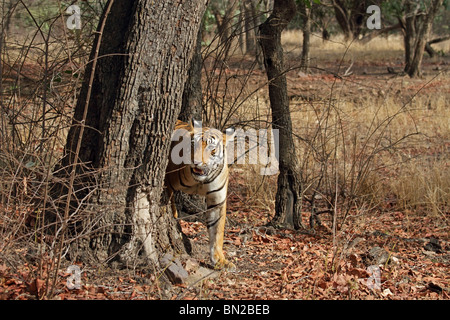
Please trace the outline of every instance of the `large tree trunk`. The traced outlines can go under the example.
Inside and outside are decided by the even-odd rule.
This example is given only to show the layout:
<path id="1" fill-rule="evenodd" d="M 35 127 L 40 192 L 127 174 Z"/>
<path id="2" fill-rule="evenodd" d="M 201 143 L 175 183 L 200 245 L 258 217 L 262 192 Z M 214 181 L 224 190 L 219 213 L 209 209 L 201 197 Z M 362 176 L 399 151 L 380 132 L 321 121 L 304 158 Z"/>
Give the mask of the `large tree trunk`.
<path id="1" fill-rule="evenodd" d="M 272 125 L 274 130 L 279 130 L 279 168 L 280 172 L 278 177 L 275 209 L 276 213 L 271 223 L 276 226 L 288 224 L 297 228 L 301 228 L 301 184 L 292 132 L 292 125 L 289 107 L 289 101 L 287 93 L 287 86 L 281 41 L 281 33 L 295 14 L 296 10 L 296 5 L 294 0 L 275 0 L 272 14 L 269 17 L 260 27 L 260 40 L 264 56 L 264 61 L 269 84 L 269 95 L 272 112 Z"/>
<path id="2" fill-rule="evenodd" d="M 85 260 L 134 262 L 138 253 L 147 262 L 159 266 L 159 254 L 170 250 L 183 251 L 182 240 L 171 215 L 160 209 L 160 197 L 162 192 L 171 134 L 181 106 L 182 96 L 191 57 L 207 0 L 175 1 L 126 0 L 113 2 L 102 33 L 98 33 L 96 41 L 101 43 L 97 53 L 95 43 L 91 56 L 92 60 L 98 56 L 97 62 L 89 65 L 76 107 L 73 124 L 68 135 L 63 166 L 79 175 L 83 172 L 94 178 L 79 178 L 74 190 L 73 198 L 85 200 L 85 217 L 75 230 L 77 237 L 71 248 L 72 258 L 80 258 Z"/>

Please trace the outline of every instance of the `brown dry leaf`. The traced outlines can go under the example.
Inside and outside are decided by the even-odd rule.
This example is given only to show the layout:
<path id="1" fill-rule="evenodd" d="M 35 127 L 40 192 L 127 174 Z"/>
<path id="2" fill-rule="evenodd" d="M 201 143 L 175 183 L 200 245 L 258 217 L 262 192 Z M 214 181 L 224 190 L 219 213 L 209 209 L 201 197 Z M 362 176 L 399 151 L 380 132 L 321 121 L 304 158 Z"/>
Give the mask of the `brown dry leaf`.
<path id="1" fill-rule="evenodd" d="M 369 277 L 369 276 L 368 272 L 364 269 L 358 268 L 354 268 L 350 269 L 346 272 L 350 275 L 355 276 L 358 278 L 365 278 Z"/>
<path id="2" fill-rule="evenodd" d="M 347 293 L 348 291 L 348 284 L 345 275 L 341 274 L 335 274 L 333 277 L 333 286 L 341 293 Z"/>
<path id="3" fill-rule="evenodd" d="M 29 285 L 29 292 L 34 295 L 38 295 L 42 290 L 43 287 L 45 283 L 45 281 L 38 278 L 35 278 Z"/>
<path id="4" fill-rule="evenodd" d="M 6 265 L 5 264 L 1 264 L 3 265 L 0 265 L 0 273 L 3 273 L 7 271 L 8 269 Z"/>
<path id="5" fill-rule="evenodd" d="M 352 267 L 356 267 L 358 263 L 358 256 L 356 254 L 352 254 L 349 256 L 350 262 Z"/>
<path id="6" fill-rule="evenodd" d="M 329 283 L 325 281 L 322 279 L 317 282 L 317 286 L 323 289 L 326 289 L 328 287 Z"/>

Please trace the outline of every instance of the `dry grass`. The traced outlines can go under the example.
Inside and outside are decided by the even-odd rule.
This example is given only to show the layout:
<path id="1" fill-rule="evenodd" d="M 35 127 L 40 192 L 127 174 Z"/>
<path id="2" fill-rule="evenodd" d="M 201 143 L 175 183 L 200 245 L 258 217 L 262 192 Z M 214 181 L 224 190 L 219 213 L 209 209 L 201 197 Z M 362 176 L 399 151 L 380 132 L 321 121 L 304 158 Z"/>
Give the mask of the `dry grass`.
<path id="1" fill-rule="evenodd" d="M 392 189 L 399 199 L 400 208 L 412 210 L 422 209 L 425 213 L 437 218 L 442 218 L 447 221 L 448 209 L 448 205 L 450 201 L 450 171 L 446 160 L 438 160 L 434 159 L 431 163 L 421 160 L 413 160 L 406 165 L 400 166 L 398 178 L 391 182 Z"/>
<path id="2" fill-rule="evenodd" d="M 403 37 L 397 34 L 384 37 L 378 37 L 363 45 L 357 41 L 351 43 L 347 43 L 342 35 L 338 35 L 332 38 L 328 41 L 323 41 L 322 37 L 317 34 L 312 34 L 311 39 L 311 57 L 313 61 L 336 60 L 340 60 L 345 52 L 348 50 L 347 55 L 348 59 L 353 59 L 360 62 L 364 61 L 378 63 L 401 63 L 403 58 Z M 297 30 L 288 30 L 283 33 L 282 38 L 282 43 L 286 51 L 299 56 L 301 52 L 301 46 L 303 37 L 301 31 Z M 435 44 L 432 46 L 439 52 L 450 52 L 450 40 Z"/>
<path id="3" fill-rule="evenodd" d="M 448 220 L 450 197 L 449 181 L 450 171 L 448 160 L 450 143 L 450 82 L 447 70 L 433 71 L 433 64 L 438 65 L 444 58 L 424 59 L 427 66 L 426 76 L 421 79 L 389 75 L 386 71 L 386 66 L 394 65 L 401 67 L 403 56 L 402 39 L 398 36 L 374 39 L 365 46 L 358 43 L 344 44 L 340 38 L 325 42 L 313 36 L 311 57 L 321 69 L 312 68 L 311 74 L 306 76 L 297 74 L 296 67 L 300 50 L 301 32 L 287 31 L 282 38 L 287 57 L 287 63 L 293 70 L 288 73 L 288 89 L 291 100 L 291 108 L 294 133 L 297 137 L 296 149 L 302 171 L 306 198 L 320 197 L 321 207 L 340 211 L 343 219 L 353 210 L 363 207 L 377 210 L 387 208 L 398 210 L 412 209 Z M 251 69 L 255 80 L 240 90 L 250 94 L 235 114 L 235 119 L 250 126 L 266 126 L 271 117 L 265 88 L 254 92 L 252 88 L 263 87 L 264 75 Z M 253 206 L 268 209 L 273 207 L 276 185 L 273 178 L 269 180 L 258 177 L 258 170 L 248 165 L 244 170 L 247 189 Z M 326 73 L 325 69 L 335 70 L 343 59 L 342 73 L 350 61 L 354 61 L 353 76 L 338 79 Z M 438 51 L 450 52 L 450 40 L 435 47 Z M 338 190 L 339 208 L 333 208 L 336 186 Z"/>

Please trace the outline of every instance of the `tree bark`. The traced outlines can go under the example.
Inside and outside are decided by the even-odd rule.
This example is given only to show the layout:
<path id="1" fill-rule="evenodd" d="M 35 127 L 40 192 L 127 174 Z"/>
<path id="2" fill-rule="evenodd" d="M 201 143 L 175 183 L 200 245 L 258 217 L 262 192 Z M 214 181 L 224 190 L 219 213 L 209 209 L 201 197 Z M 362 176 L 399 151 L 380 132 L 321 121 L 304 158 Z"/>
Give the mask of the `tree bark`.
<path id="1" fill-rule="evenodd" d="M 414 43 L 417 36 L 416 27 L 416 22 L 417 14 L 419 7 L 419 5 L 413 1 L 407 0 L 405 3 L 405 16 L 399 19 L 401 24 L 404 31 L 404 37 L 405 59 L 405 67 L 404 69 L 406 73 L 409 69 L 412 61 L 414 48 Z"/>
<path id="2" fill-rule="evenodd" d="M 131 1 L 114 1 L 106 21 L 98 52 L 92 51 L 91 58 L 98 55 L 97 66 L 93 71 L 93 64 L 89 65 L 76 107 L 73 124 L 68 134 L 63 168 L 76 170 L 78 181 L 74 186 L 74 195 L 88 203 L 84 206 L 85 218 L 75 229 L 77 236 L 70 250 L 71 258 L 100 262 L 117 261 L 135 263 L 138 254 L 147 263 L 159 267 L 159 254 L 169 251 L 183 252 L 183 245 L 174 220 L 170 214 L 165 214 L 164 206 L 160 211 L 160 197 L 162 192 L 171 134 L 181 107 L 182 95 L 192 54 L 201 20 L 206 6 L 206 0 L 177 1 L 173 0 L 163 1 L 135 0 Z M 96 35 L 96 43 L 100 38 L 100 34 Z M 89 80 L 94 71 L 93 82 Z"/>
<path id="3" fill-rule="evenodd" d="M 311 25 L 311 9 L 307 7 L 305 2 L 302 1 L 299 6 L 301 15 L 302 15 L 303 21 L 302 31 L 303 35 L 302 49 L 300 63 L 300 71 L 304 72 L 304 73 L 308 72 L 309 64 L 310 56 L 309 58 L 310 48 Z"/>
<path id="4" fill-rule="evenodd" d="M 279 130 L 279 168 L 280 172 L 278 177 L 275 210 L 275 216 L 271 222 L 271 224 L 276 226 L 283 225 L 293 226 L 297 229 L 302 227 L 301 222 L 301 182 L 298 167 L 292 132 L 292 125 L 289 107 L 289 101 L 287 93 L 287 86 L 281 40 L 281 33 L 295 14 L 296 10 L 296 5 L 294 0 L 275 0 L 273 10 L 270 16 L 260 27 L 260 41 L 264 57 L 264 61 L 269 84 L 269 95 L 272 114 L 272 128 Z"/>
<path id="5" fill-rule="evenodd" d="M 430 33 L 433 22 L 436 15 L 438 11 L 440 6 L 443 4 L 443 0 L 432 0 L 429 7 L 428 11 L 424 17 L 423 22 L 420 29 L 417 33 L 413 49 L 410 53 L 412 57 L 409 64 L 405 68 L 405 72 L 411 77 L 418 77 L 422 75 L 421 66 L 425 49 Z"/>
<path id="6" fill-rule="evenodd" d="M 184 87 L 181 111 L 178 118 L 183 121 L 189 123 L 194 119 L 201 121 L 202 119 L 202 99 L 201 70 L 203 61 L 201 52 L 202 46 L 202 27 L 200 27 L 198 34 L 195 48 L 188 73 L 188 78 Z M 205 197 L 193 194 L 187 194 L 180 191 L 175 191 L 175 201 L 179 215 L 183 218 L 187 215 L 195 215 L 194 218 L 203 218 L 203 216 L 196 215 L 201 212 L 205 212 L 207 208 Z"/>
<path id="7" fill-rule="evenodd" d="M 202 63 L 203 61 L 201 52 L 202 46 L 202 27 L 200 27 L 197 35 L 196 42 L 192 58 L 188 72 L 188 78 L 185 84 L 182 100 L 182 107 L 178 119 L 188 123 L 190 122 L 192 118 L 198 120 L 202 120 L 202 92 L 201 75 Z"/>

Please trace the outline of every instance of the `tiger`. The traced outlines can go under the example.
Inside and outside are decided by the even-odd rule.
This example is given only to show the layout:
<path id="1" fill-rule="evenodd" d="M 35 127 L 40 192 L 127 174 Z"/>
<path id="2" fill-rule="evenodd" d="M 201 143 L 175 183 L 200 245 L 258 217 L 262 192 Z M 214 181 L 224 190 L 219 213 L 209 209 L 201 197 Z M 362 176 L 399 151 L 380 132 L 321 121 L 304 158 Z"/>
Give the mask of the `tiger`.
<path id="1" fill-rule="evenodd" d="M 223 241 L 226 217 L 226 205 L 229 174 L 226 147 L 227 143 L 234 140 L 235 128 L 228 128 L 224 134 L 216 129 L 202 126 L 201 121 L 192 119 L 190 124 L 177 119 L 173 133 L 165 179 L 165 184 L 174 217 L 178 219 L 178 213 L 175 204 L 174 191 L 179 190 L 186 193 L 206 196 L 207 211 L 206 224 L 208 230 L 210 259 L 215 269 L 222 269 L 235 270 L 235 265 L 226 259 L 223 252 Z"/>

